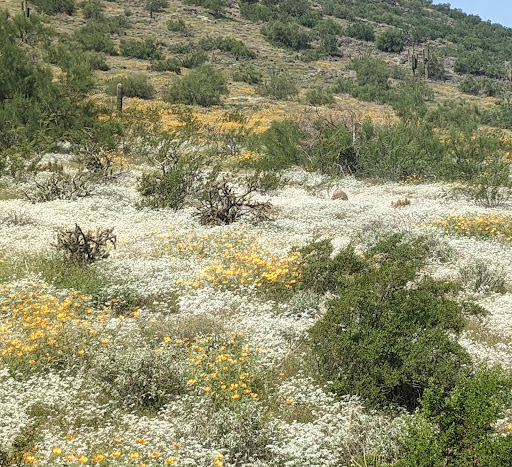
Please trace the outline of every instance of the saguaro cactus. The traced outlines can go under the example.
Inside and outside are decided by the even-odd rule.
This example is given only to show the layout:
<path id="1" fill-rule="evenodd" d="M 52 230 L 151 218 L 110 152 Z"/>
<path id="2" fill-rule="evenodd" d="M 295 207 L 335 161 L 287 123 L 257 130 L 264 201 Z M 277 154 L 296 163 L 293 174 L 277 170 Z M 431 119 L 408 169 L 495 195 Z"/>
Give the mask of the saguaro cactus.
<path id="1" fill-rule="evenodd" d="M 122 112 L 123 102 L 123 87 L 122 83 L 118 83 L 117 88 L 117 108 L 118 112 Z"/>

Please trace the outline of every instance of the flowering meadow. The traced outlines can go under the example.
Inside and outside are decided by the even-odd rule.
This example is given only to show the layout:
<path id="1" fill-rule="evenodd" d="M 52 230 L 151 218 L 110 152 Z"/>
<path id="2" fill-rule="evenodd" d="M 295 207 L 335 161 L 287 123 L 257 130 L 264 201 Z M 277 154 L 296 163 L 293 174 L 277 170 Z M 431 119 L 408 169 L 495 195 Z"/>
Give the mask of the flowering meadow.
<path id="1" fill-rule="evenodd" d="M 512 330 L 511 256 L 509 204 L 490 209 L 452 195 L 447 184 L 372 183 L 349 178 L 334 178 L 294 168 L 287 170 L 284 184 L 259 198 L 272 202 L 275 218 L 255 224 L 241 221 L 227 226 L 202 226 L 192 205 L 179 210 L 138 208 L 137 181 L 145 167 L 125 159 L 115 178 L 96 185 L 88 197 L 31 204 L 20 195 L 30 188 L 30 180 L 14 185 L 6 178 L 0 203 L 0 356 L 0 465 L 197 466 L 313 466 L 370 465 L 362 462 L 392 463 L 399 456 L 401 432 L 412 416 L 404 411 L 378 412 L 354 395 L 337 396 L 319 375 L 308 342 L 308 330 L 324 315 L 329 297 L 300 288 L 304 261 L 299 250 L 310 242 L 329 239 L 336 252 L 350 244 L 361 254 L 389 233 L 425 234 L 434 246 L 431 258 L 420 274 L 463 284 L 461 295 L 481 305 L 490 313 L 482 319 L 470 323 L 459 340 L 475 360 L 510 367 Z M 54 247 L 56 232 L 77 224 L 89 230 L 113 226 L 117 241 L 106 257 L 86 266 L 67 264 Z M 461 271 L 477 261 L 499 269 L 505 290 L 466 287 Z M 73 153 L 49 153 L 44 158 L 73 168 Z M 344 189 L 349 200 L 330 200 L 335 188 Z M 512 419 L 496 420 L 496 430 L 507 431 Z M 411 203 L 397 208 L 395 200 L 405 198 Z"/>

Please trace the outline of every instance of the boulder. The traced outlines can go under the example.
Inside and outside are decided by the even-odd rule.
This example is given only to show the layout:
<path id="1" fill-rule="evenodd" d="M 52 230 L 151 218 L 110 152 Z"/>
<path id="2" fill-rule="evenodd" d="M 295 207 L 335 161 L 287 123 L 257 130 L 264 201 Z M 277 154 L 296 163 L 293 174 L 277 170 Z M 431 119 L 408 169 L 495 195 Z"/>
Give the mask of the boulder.
<path id="1" fill-rule="evenodd" d="M 336 189 L 333 193 L 331 199 L 334 200 L 340 199 L 343 200 L 348 200 L 348 196 L 347 195 L 344 191 L 340 189 Z"/>

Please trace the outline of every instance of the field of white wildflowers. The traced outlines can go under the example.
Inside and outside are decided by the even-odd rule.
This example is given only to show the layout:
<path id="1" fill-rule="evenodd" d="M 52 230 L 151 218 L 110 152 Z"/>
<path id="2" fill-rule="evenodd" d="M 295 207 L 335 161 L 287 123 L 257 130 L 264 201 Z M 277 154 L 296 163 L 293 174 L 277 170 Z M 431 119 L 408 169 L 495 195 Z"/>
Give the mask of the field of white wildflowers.
<path id="1" fill-rule="evenodd" d="M 0 201 L 0 256 L 3 268 L 0 292 L 0 451 L 18 459 L 19 465 L 182 466 L 343 466 L 374 452 L 384 459 L 393 459 L 399 430 L 409 415 L 389 417 L 367 410 L 357 397 L 336 398 L 312 375 L 315 364 L 304 348 L 308 328 L 322 315 L 325 299 L 302 291 L 278 301 L 259 290 L 277 283 L 292 290 L 298 274 L 294 249 L 316 239 L 330 238 L 337 249 L 352 243 L 362 250 L 389 232 L 424 232 L 438 239 L 438 256 L 449 260 L 430 263 L 425 272 L 439 278 L 464 281 L 465 293 L 491 312 L 482 322 L 471 323 L 460 342 L 478 359 L 510 367 L 512 328 L 512 243 L 496 233 L 501 227 L 484 223 L 485 217 L 509 213 L 510 205 L 488 210 L 452 194 L 449 186 L 438 184 L 371 184 L 348 178 L 333 179 L 295 169 L 287 172 L 287 185 L 266 197 L 276 209 L 275 220 L 254 225 L 241 223 L 218 227 L 201 226 L 193 208 L 152 210 L 135 208 L 140 195 L 134 187 L 141 168 L 131 167 L 109 184 L 96 186 L 89 197 L 32 204 L 21 196 Z M 90 230 L 113 227 L 118 242 L 107 258 L 88 266 L 90 277 L 75 291 L 66 270 L 47 271 L 55 257 L 56 231 L 77 225 Z M 497 292 L 485 282 L 473 284 L 462 279 L 461 272 L 481 261 L 504 281 L 504 291 Z M 462 228 L 462 219 L 477 226 L 484 224 L 480 236 Z M 330 200 L 335 187 L 345 190 L 349 200 Z M 411 204 L 397 209 L 391 206 L 395 200 L 408 198 Z M 26 186 L 6 187 L 21 194 Z M 459 216 L 451 225 L 450 216 Z"/>

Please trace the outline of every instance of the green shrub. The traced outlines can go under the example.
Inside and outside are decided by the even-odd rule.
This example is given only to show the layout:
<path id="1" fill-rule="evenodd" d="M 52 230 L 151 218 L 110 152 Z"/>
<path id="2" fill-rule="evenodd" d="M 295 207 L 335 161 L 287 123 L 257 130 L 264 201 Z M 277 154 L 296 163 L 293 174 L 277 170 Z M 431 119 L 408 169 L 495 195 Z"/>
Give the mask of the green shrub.
<path id="1" fill-rule="evenodd" d="M 224 12 L 227 5 L 227 0 L 186 0 L 186 3 L 204 7 L 210 11 L 214 16 L 221 16 Z"/>
<path id="2" fill-rule="evenodd" d="M 433 178 L 445 171 L 442 167 L 446 151 L 439 137 L 430 126 L 411 124 L 402 121 L 396 125 L 370 128 L 368 124 L 358 145 L 360 169 L 358 175 L 385 180 L 403 180 L 413 176 L 421 178 Z"/>
<path id="3" fill-rule="evenodd" d="M 195 183 L 197 176 L 197 171 L 186 163 L 182 162 L 164 174 L 160 172 L 148 173 L 143 174 L 138 183 L 137 190 L 143 198 L 139 203 L 139 207 L 162 208 L 170 208 L 176 210 L 182 208 Z"/>
<path id="4" fill-rule="evenodd" d="M 184 357 L 177 346 L 166 348 L 165 352 L 157 353 L 154 348 L 162 342 L 155 342 L 148 338 L 143 341 L 134 334 L 128 341 L 129 345 L 123 340 L 122 342 L 113 336 L 111 342 L 98 348 L 89 358 L 89 367 L 94 370 L 90 375 L 110 398 L 129 410 L 142 410 L 155 412 L 178 395 L 186 392 L 186 376 L 183 369 L 177 362 Z"/>
<path id="5" fill-rule="evenodd" d="M 258 93 L 264 96 L 268 96 L 282 100 L 298 95 L 298 90 L 291 76 L 276 69 L 272 70 L 268 79 L 262 82 L 262 83 L 258 88 Z"/>
<path id="6" fill-rule="evenodd" d="M 208 55 L 202 50 L 195 50 L 179 58 L 182 67 L 189 68 L 195 68 L 199 66 L 204 64 L 208 59 Z"/>
<path id="7" fill-rule="evenodd" d="M 85 19 L 87 19 L 98 22 L 101 22 L 106 20 L 104 13 L 104 5 L 98 0 L 86 0 L 82 5 L 82 12 Z"/>
<path id="8" fill-rule="evenodd" d="M 160 12 L 167 8 L 169 4 L 168 0 L 146 0 L 145 6 L 144 8 L 148 11 L 149 11 L 151 18 L 153 14 L 155 12 Z"/>
<path id="9" fill-rule="evenodd" d="M 158 72 L 166 71 L 170 71 L 181 75 L 181 63 L 179 59 L 172 57 L 174 58 L 168 58 L 164 60 L 152 61 L 150 67 L 151 71 L 160 71 Z"/>
<path id="10" fill-rule="evenodd" d="M 464 467 L 471 465 L 498 467 L 509 464 L 512 450 L 512 434 L 497 433 L 494 425 L 510 405 L 511 384 L 510 377 L 506 375 L 498 368 L 488 369 L 481 367 L 474 374 L 460 377 L 452 390 L 447 393 L 444 387 L 435 384 L 426 390 L 422 399 L 419 416 L 411 421 L 406 430 L 402 450 L 402 457 L 395 465 L 399 467 L 413 466 L 422 467 L 439 467 L 443 466 Z"/>
<path id="11" fill-rule="evenodd" d="M 460 281 L 465 288 L 473 292 L 479 292 L 486 291 L 500 293 L 506 292 L 505 283 L 506 276 L 503 268 L 497 268 L 490 266 L 486 261 L 478 260 L 460 268 L 459 273 Z"/>
<path id="12" fill-rule="evenodd" d="M 318 87 L 320 88 L 314 88 L 307 91 L 305 98 L 308 104 L 317 106 L 333 104 L 335 102 L 334 95 L 333 91 L 331 89 Z"/>
<path id="13" fill-rule="evenodd" d="M 272 20 L 273 12 L 269 6 L 258 3 L 241 2 L 240 7 L 240 11 L 242 18 L 246 19 L 253 22 L 266 21 L 264 22 Z"/>
<path id="14" fill-rule="evenodd" d="M 500 206 L 507 202 L 510 198 L 512 194 L 512 181 L 510 177 L 510 164 L 497 157 L 491 157 L 479 163 L 475 161 L 471 164 L 478 168 L 479 172 L 466 182 L 464 186 L 458 188 L 457 190 L 471 200 L 488 208 Z"/>
<path id="15" fill-rule="evenodd" d="M 348 26 L 345 31 L 345 35 L 353 38 L 370 42 L 375 42 L 375 35 L 374 28 L 370 25 L 361 22 L 357 22 Z"/>
<path id="16" fill-rule="evenodd" d="M 200 40 L 198 46 L 205 51 L 217 49 L 230 54 L 237 59 L 252 59 L 256 58 L 256 54 L 254 51 L 247 47 L 245 43 L 232 37 L 217 37 L 215 38 L 205 38 Z"/>
<path id="17" fill-rule="evenodd" d="M 50 15 L 54 15 L 60 13 L 64 13 L 69 15 L 73 15 L 76 10 L 75 0 L 34 0 L 33 2 L 40 12 Z"/>
<path id="18" fill-rule="evenodd" d="M 378 49 L 385 52 L 389 52 L 398 53 L 403 51 L 404 47 L 404 40 L 402 31 L 395 29 L 387 29 L 378 37 L 376 41 L 376 45 Z"/>
<path id="19" fill-rule="evenodd" d="M 106 23 L 90 22 L 78 30 L 71 37 L 76 41 L 86 50 L 105 53 L 109 55 L 116 55 L 116 51 L 113 40 L 110 38 L 108 25 Z"/>
<path id="20" fill-rule="evenodd" d="M 148 80 L 147 75 L 142 73 L 135 73 L 113 78 L 107 81 L 107 94 L 114 96 L 117 94 L 117 86 L 120 82 L 123 86 L 123 95 L 127 97 L 137 97 L 143 99 L 152 99 L 155 95 L 155 90 L 152 84 Z"/>
<path id="21" fill-rule="evenodd" d="M 130 39 L 121 39 L 120 44 L 120 49 L 123 56 L 131 58 L 146 59 L 146 60 L 151 59 L 159 60 L 164 57 L 159 49 L 159 45 L 154 38 L 147 38 L 142 40 Z"/>
<path id="22" fill-rule="evenodd" d="M 466 75 L 463 81 L 459 83 L 458 88 L 461 91 L 467 94 L 478 95 L 482 92 L 482 80 L 478 79 L 471 75 Z"/>
<path id="23" fill-rule="evenodd" d="M 322 372 L 332 383 L 332 389 L 340 394 L 357 394 L 373 405 L 398 404 L 412 410 L 418 406 L 419 400 L 434 378 L 443 388 L 453 388 L 459 376 L 469 372 L 471 361 L 469 355 L 454 339 L 464 328 L 466 314 L 481 314 L 485 311 L 476 305 L 458 303 L 449 297 L 458 289 L 457 284 L 417 277 L 417 270 L 425 262 L 426 250 L 422 237 L 405 241 L 402 235 L 393 235 L 368 251 L 364 261 L 356 259 L 352 246 L 342 252 L 340 261 L 337 257 L 326 263 L 326 268 L 337 262 L 335 270 L 327 278 L 340 296 L 331 303 L 325 316 L 312 327 L 310 333 Z M 321 274 L 325 272 L 317 261 Z M 339 280 L 332 279 L 332 274 L 336 274 Z"/>
<path id="24" fill-rule="evenodd" d="M 233 80 L 243 82 L 254 85 L 258 84 L 262 81 L 263 75 L 261 71 L 251 63 L 241 63 L 237 69 L 233 73 Z"/>
<path id="25" fill-rule="evenodd" d="M 195 104 L 207 107 L 208 106 L 217 105 L 221 103 L 220 99 L 221 95 L 227 94 L 228 90 L 226 84 L 226 80 L 222 74 L 209 65 L 204 65 L 193 70 L 186 76 L 177 81 L 171 86 L 164 99 L 171 103 L 178 103 L 194 105 Z"/>
<path id="26" fill-rule="evenodd" d="M 255 168 L 262 171 L 268 171 L 285 169 L 295 165 L 301 165 L 303 162 L 303 154 L 299 146 L 301 133 L 297 125 L 290 120 L 280 121 L 276 121 L 272 122 L 271 127 L 257 138 L 256 144 L 264 151 L 265 155 L 259 159 L 255 164 Z"/>
<path id="27" fill-rule="evenodd" d="M 308 30 L 296 23 L 292 22 L 287 22 L 273 21 L 261 27 L 261 32 L 271 44 L 282 47 L 286 47 L 295 50 L 309 49 L 310 47 L 311 36 Z"/>
<path id="28" fill-rule="evenodd" d="M 167 23 L 167 29 L 172 32 L 183 33 L 181 34 L 186 34 L 188 30 L 188 26 L 187 25 L 183 19 L 178 17 L 172 17 Z"/>

